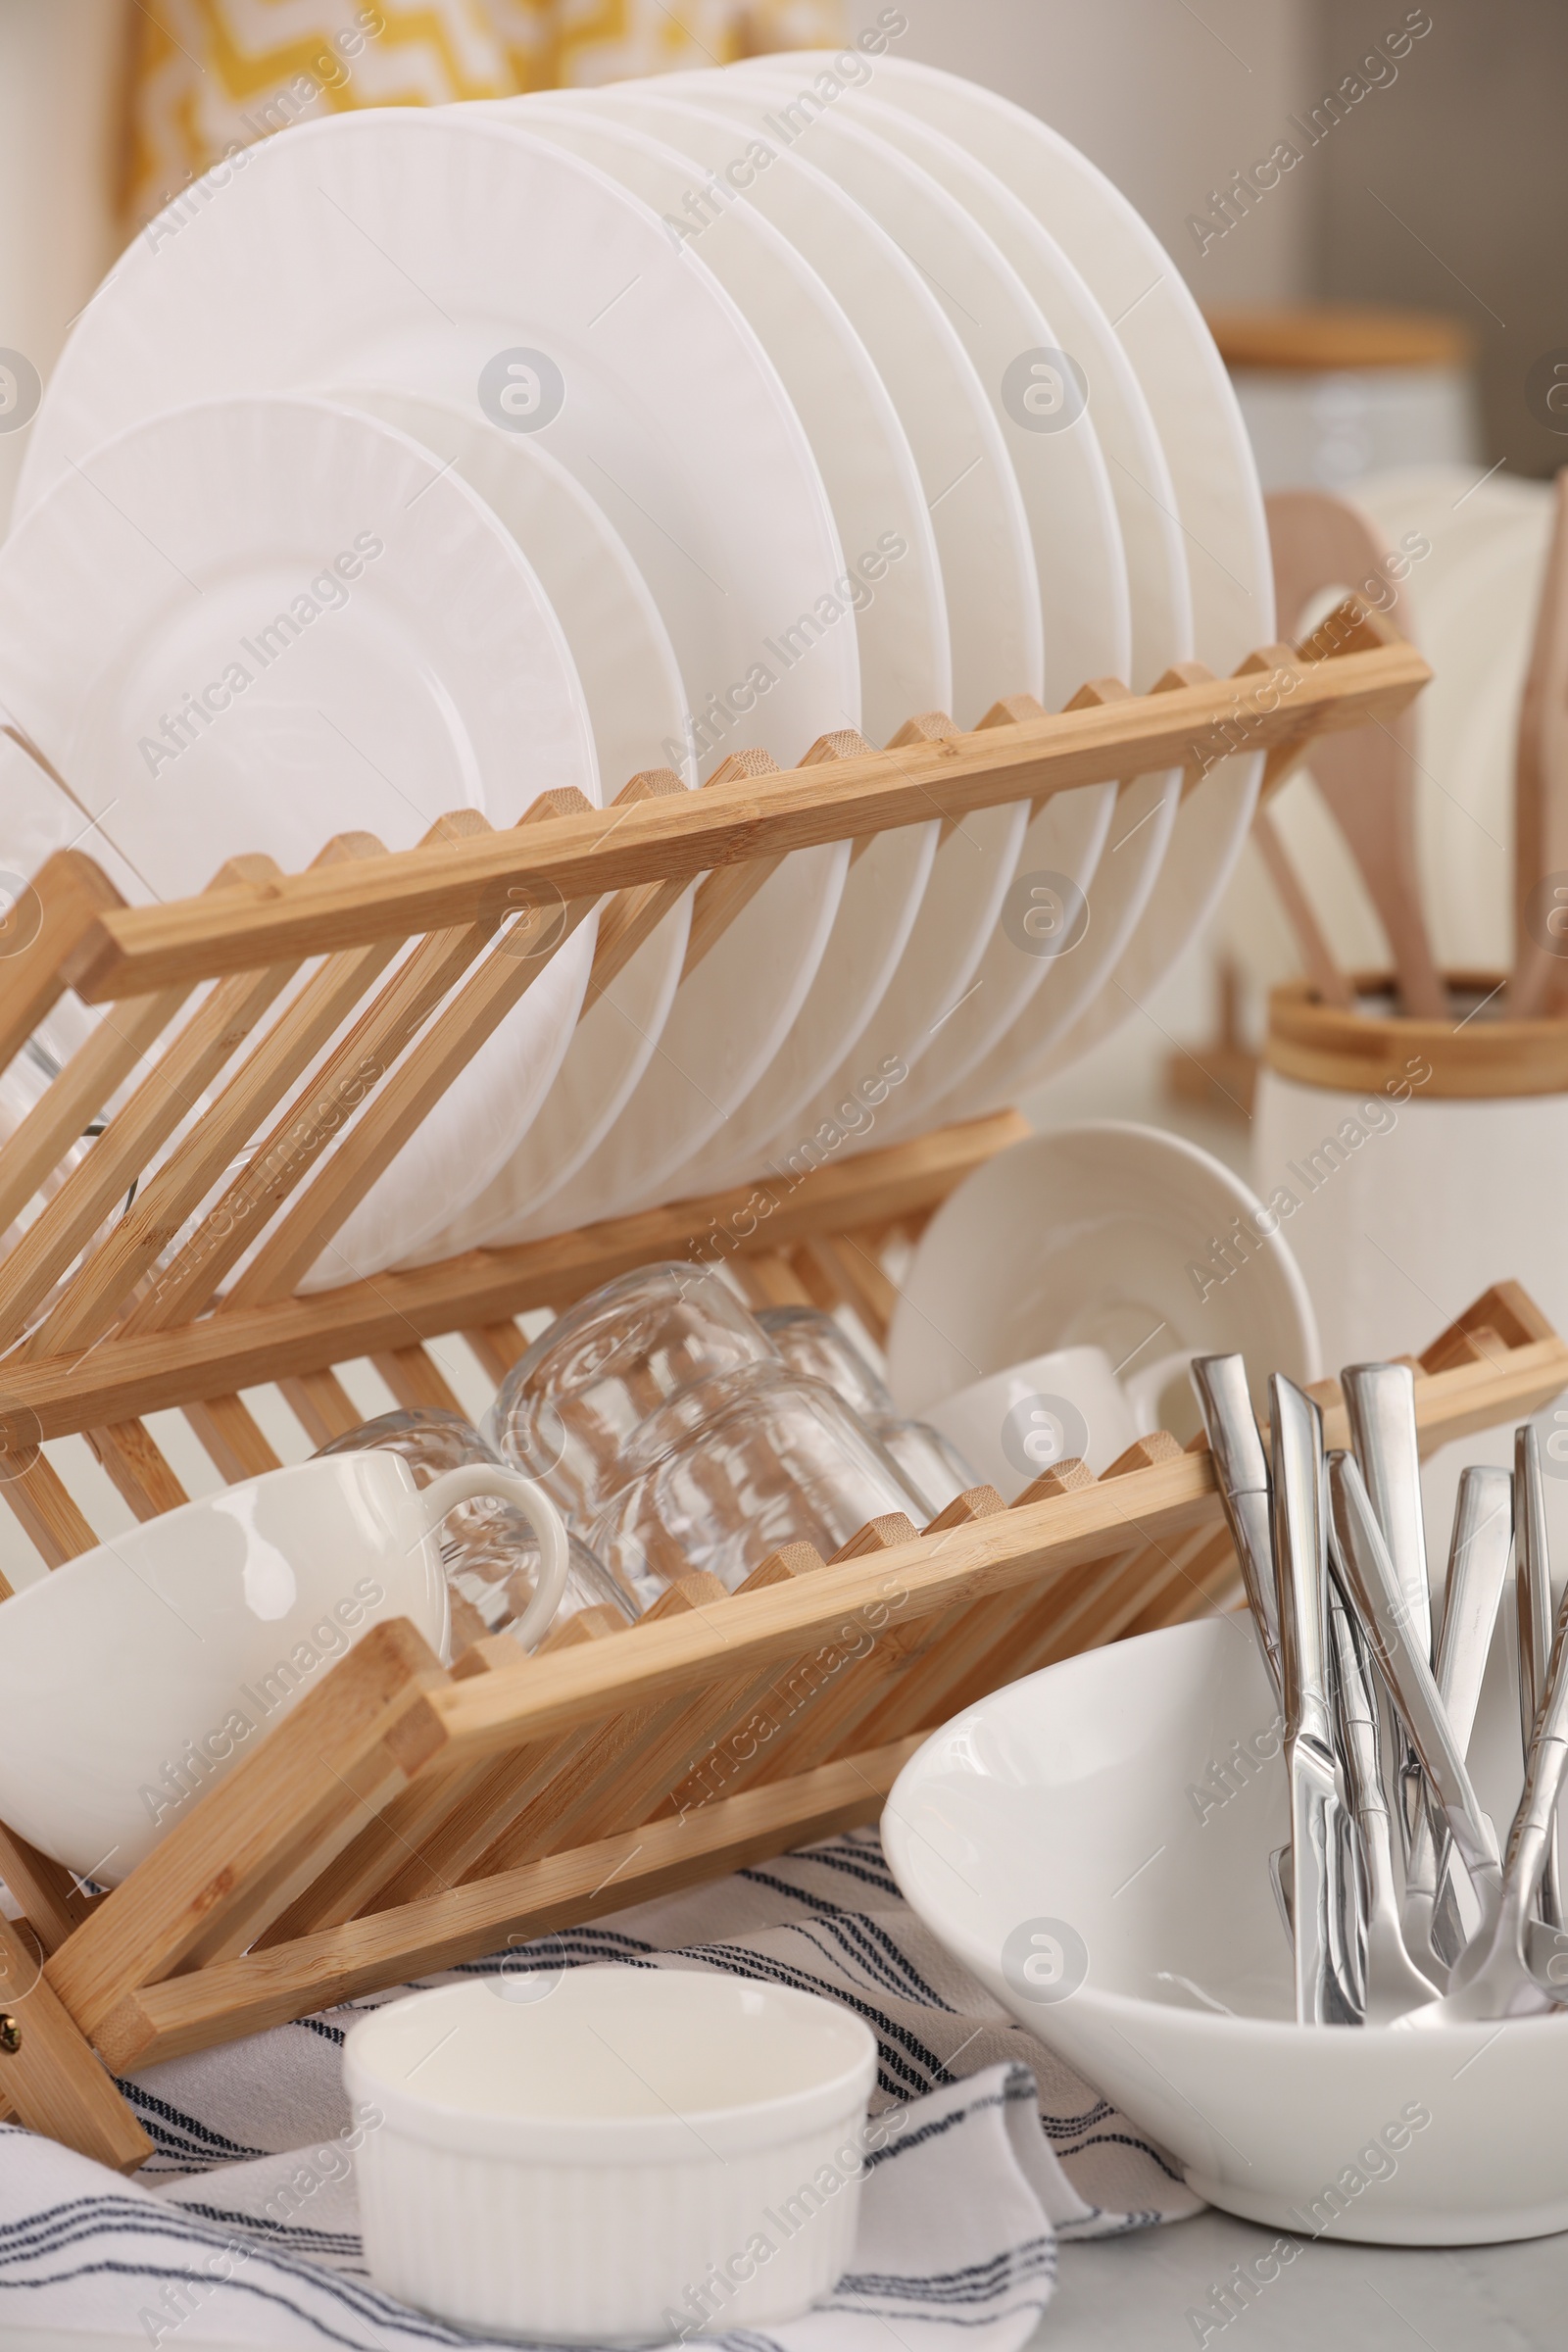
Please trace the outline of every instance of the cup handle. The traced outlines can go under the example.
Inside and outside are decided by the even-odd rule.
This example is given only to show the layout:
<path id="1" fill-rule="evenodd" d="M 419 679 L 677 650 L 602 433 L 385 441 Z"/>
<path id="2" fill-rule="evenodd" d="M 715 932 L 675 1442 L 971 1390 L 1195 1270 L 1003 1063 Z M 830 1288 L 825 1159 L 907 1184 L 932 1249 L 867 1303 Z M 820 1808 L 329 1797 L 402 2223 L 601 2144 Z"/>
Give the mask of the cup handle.
<path id="1" fill-rule="evenodd" d="M 417 1494 L 426 1519 L 425 1534 L 434 1536 L 447 1515 L 461 1502 L 485 1497 L 505 1499 L 519 1508 L 528 1520 L 540 1546 L 540 1572 L 535 1594 L 521 1617 L 506 1630 L 522 1645 L 531 1649 L 553 1622 L 565 1588 L 569 1557 L 567 1532 L 557 1508 L 539 1484 L 510 1469 L 485 1463 L 463 1464 L 434 1478 Z"/>

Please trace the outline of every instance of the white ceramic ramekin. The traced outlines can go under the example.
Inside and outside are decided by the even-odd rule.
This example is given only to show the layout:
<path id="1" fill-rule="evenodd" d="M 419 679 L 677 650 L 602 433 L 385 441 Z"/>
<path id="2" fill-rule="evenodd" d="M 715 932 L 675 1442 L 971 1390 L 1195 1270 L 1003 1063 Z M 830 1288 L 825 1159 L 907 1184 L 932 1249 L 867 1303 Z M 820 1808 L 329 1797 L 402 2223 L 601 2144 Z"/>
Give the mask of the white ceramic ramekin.
<path id="1" fill-rule="evenodd" d="M 640 2343 L 777 2323 L 803 2312 L 844 2274 L 855 2239 L 876 2051 L 871 2031 L 846 2008 L 813 1995 L 718 1975 L 610 1966 L 486 1978 L 413 1995 L 365 2018 L 348 2034 L 344 2067 L 350 2096 L 380 2111 L 358 2158 L 366 2261 L 377 2284 L 410 2303 L 474 2330 L 561 2342 Z"/>

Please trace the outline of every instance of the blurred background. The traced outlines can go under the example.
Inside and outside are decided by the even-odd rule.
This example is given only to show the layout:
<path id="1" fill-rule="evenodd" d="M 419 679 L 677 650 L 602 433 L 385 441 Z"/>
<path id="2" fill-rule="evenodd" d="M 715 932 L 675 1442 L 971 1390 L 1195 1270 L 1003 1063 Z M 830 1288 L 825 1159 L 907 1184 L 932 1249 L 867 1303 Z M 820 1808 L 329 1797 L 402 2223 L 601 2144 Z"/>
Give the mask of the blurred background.
<path id="1" fill-rule="evenodd" d="M 1210 317 L 1243 401 L 1266 487 L 1307 482 L 1343 492 L 1393 467 L 1440 465 L 1525 484 L 1556 470 L 1568 422 L 1547 405 L 1555 357 L 1568 361 L 1568 306 L 1558 226 L 1568 207 L 1568 148 L 1556 120 L 1568 79 L 1568 13 L 1559 0 L 1445 0 L 1435 11 L 1386 0 L 0 0 L 0 346 L 47 375 L 73 319 L 128 237 L 227 150 L 332 108 L 450 100 L 649 74 L 841 38 L 898 15 L 897 51 L 975 77 L 1040 113 L 1096 161 L 1145 214 Z M 1103 1112 L 1161 1117 L 1245 1165 L 1247 1068 L 1268 984 L 1296 970 L 1296 949 L 1267 876 L 1250 851 L 1221 920 L 1151 1008 L 1137 1008 L 1115 1038 L 1022 1107 L 1047 1120 Z M 1369 900 L 1302 778 L 1281 795 L 1275 811 L 1342 963 L 1377 962 L 1383 947 Z M 7 513 L 25 432 L 0 432 L 0 523 Z M 1480 956 L 1492 943 L 1458 926 L 1441 948 Z"/>

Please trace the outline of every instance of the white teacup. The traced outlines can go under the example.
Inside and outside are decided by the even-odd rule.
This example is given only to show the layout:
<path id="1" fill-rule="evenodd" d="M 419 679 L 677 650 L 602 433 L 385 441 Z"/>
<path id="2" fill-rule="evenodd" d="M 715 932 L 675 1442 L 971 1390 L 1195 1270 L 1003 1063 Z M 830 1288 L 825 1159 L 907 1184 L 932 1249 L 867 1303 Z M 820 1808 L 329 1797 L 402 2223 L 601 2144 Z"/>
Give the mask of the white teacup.
<path id="1" fill-rule="evenodd" d="M 927 1409 L 926 1418 L 955 1445 L 979 1473 L 1010 1503 L 1032 1481 L 1066 1458 L 1079 1457 L 1098 1475 L 1131 1445 L 1139 1432 L 1134 1408 L 1115 1376 L 1107 1353 L 1096 1346 L 1079 1346 L 1050 1351 L 991 1375 Z"/>
<path id="2" fill-rule="evenodd" d="M 83 1554 L 0 1604 L 0 1820 L 83 1879 L 117 1885 L 371 1625 L 406 1616 L 444 1660 L 450 1644 L 449 1597 L 438 1542 L 442 1518 L 464 1500 L 498 1494 L 524 1510 L 540 1542 L 541 1572 L 536 1595 L 515 1631 L 531 1641 L 553 1618 L 566 1581 L 567 1540 L 558 1512 L 534 1481 L 489 1464 L 464 1465 L 419 1488 L 400 1455 L 369 1450 L 292 1465 L 184 1505 Z"/>

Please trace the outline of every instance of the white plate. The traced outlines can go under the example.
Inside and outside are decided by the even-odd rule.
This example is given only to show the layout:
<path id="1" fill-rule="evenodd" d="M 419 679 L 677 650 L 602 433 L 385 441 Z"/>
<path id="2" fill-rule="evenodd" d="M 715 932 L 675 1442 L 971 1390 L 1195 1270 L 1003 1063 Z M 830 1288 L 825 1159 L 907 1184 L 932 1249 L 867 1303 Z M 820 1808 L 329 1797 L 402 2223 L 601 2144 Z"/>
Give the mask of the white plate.
<path id="1" fill-rule="evenodd" d="M 486 500 L 533 564 L 562 625 L 582 684 L 607 797 L 638 770 L 664 764 L 662 744 L 684 729 L 685 697 L 668 634 L 625 545 L 579 482 L 531 436 L 509 433 L 448 403 L 375 389 L 354 389 L 339 398 L 409 432 Z M 422 1246 L 421 1259 L 437 1258 L 483 1244 L 507 1245 L 526 1218 L 561 1188 L 607 1132 L 653 1054 L 680 971 L 690 926 L 689 892 L 574 1028 L 562 1067 L 516 1150 L 459 1218 Z M 687 784 L 695 782 L 689 758 L 682 768 Z"/>
<path id="2" fill-rule="evenodd" d="M 264 397 L 211 401 L 145 419 L 69 467 L 0 547 L 0 695 L 137 878 L 141 898 L 170 899 L 202 890 L 227 856 L 258 851 L 298 871 L 336 834 L 358 830 L 404 849 L 452 808 L 519 808 L 553 787 L 599 794 L 589 717 L 564 637 L 536 575 L 482 499 L 403 432 L 320 400 Z M 317 1269 L 321 1281 L 376 1272 L 438 1226 L 490 1177 L 556 1074 L 587 982 L 593 920 L 551 962 L 346 1223 Z"/>
<path id="3" fill-rule="evenodd" d="M 984 386 L 937 298 L 900 245 L 827 176 L 776 139 L 762 138 L 725 76 L 703 74 L 661 81 L 656 102 L 647 83 L 619 87 L 612 94 L 620 107 L 689 144 L 709 171 L 709 189 L 736 184 L 735 168 L 755 172 L 746 194 L 790 239 L 832 290 L 865 342 L 909 439 L 934 526 L 951 627 L 954 683 L 952 716 L 972 726 L 1000 695 L 1044 690 L 1040 597 L 1021 496 Z M 847 1086 L 871 1075 L 892 1054 L 913 1066 L 942 1014 L 966 993 L 1015 866 L 1028 813 L 1019 806 L 976 812 L 940 845 L 919 912 L 915 951 L 903 956 L 875 1014 L 838 1077 Z"/>
<path id="4" fill-rule="evenodd" d="M 813 120 L 795 151 L 823 170 L 900 243 L 941 300 L 987 391 L 1024 504 L 1040 589 L 1045 642 L 1045 702 L 1058 708 L 1092 675 L 1125 676 L 1130 663 L 1130 623 L 1126 570 L 1106 468 L 1089 411 L 1081 411 L 1061 431 L 1035 431 L 1020 393 L 1030 354 L 1059 348 L 1061 336 L 991 237 L 920 163 L 842 106 Z M 997 931 L 961 1001 L 951 1006 L 899 1099 L 898 1121 L 906 1128 L 925 1124 L 931 1107 L 1006 1026 L 1049 970 L 1049 959 L 1021 952 Z M 1018 870 L 1055 873 L 1069 904 L 1080 904 L 1100 858 L 1115 799 L 1115 786 L 1105 783 L 1055 797 L 1034 820 L 1020 852 Z M 756 93 L 757 124 L 765 130 L 780 78 L 795 72 L 788 58 L 770 68 L 732 68 L 722 83 Z"/>
<path id="5" fill-rule="evenodd" d="M 947 133 L 997 173 L 1051 231 L 1082 273 L 1122 343 L 1150 407 L 1168 464 L 1190 574 L 1197 657 L 1222 676 L 1274 632 L 1270 555 L 1255 468 L 1232 387 L 1211 337 L 1173 262 L 1121 193 L 1060 135 L 1007 100 L 934 69 L 885 57 L 876 66 L 874 93 Z M 1076 1059 L 1149 998 L 1210 912 L 1247 834 L 1261 773 L 1261 755 L 1247 754 L 1219 762 L 1182 804 L 1160 872 L 1125 955 L 1088 1009 L 1061 1035 L 1032 1036 L 1028 1017 L 942 1105 L 945 1118 L 972 1115 Z"/>
<path id="6" fill-rule="evenodd" d="M 1191 593 L 1168 470 L 1150 411 L 1130 363 L 1084 279 L 1043 225 L 995 174 L 946 135 L 895 107 L 855 92 L 845 105 L 930 172 L 990 235 L 1048 316 L 1060 346 L 1080 368 L 1088 388 L 1089 415 L 1104 457 L 1127 566 L 1132 643 L 1126 682 L 1145 692 L 1165 669 L 1193 655 Z M 1087 888 L 1087 917 L 1068 901 L 1066 928 L 1056 935 L 1073 943 L 1065 958 L 1021 951 L 1017 933 L 1032 878 L 1061 870 L 1047 812 L 1030 828 L 1009 901 L 1013 921 L 998 930 L 980 970 L 986 986 L 974 1002 L 988 1016 L 968 1060 L 972 1062 L 1024 1021 L 1033 1035 L 1047 1022 L 1060 1029 L 1098 993 L 1125 946 L 1158 874 L 1179 806 L 1180 770 L 1135 779 L 1118 797 L 1105 847 Z M 960 1068 L 954 1053 L 943 1055 L 946 1028 L 930 1059 Z M 932 1096 L 925 1116 L 942 1118 L 940 1103 Z M 1033 967 L 1041 995 L 1024 975 Z"/>
<path id="7" fill-rule="evenodd" d="M 935 542 L 908 441 L 860 339 L 817 274 L 762 216 L 741 199 L 710 224 L 703 240 L 703 258 L 746 315 L 776 367 L 817 457 L 849 565 L 806 623 L 857 631 L 863 708 L 874 735 L 891 733 L 910 710 L 946 705 L 952 686 L 947 620 Z M 701 1152 L 660 1181 L 675 1197 L 716 1188 L 750 1169 L 777 1123 L 790 1119 L 853 1046 L 882 994 L 913 925 L 937 845 L 936 820 L 873 836 L 850 865 L 835 923 L 812 982 L 777 1054 Z M 613 108 L 552 97 L 514 102 L 541 130 L 610 172 L 669 220 L 695 182 L 692 161 L 616 115 Z M 878 591 L 907 579 L 911 590 L 895 602 Z M 690 985 L 703 990 L 714 984 L 700 969 Z"/>
<path id="8" fill-rule="evenodd" d="M 471 411 L 531 422 L 605 510 L 650 584 L 674 646 L 694 712 L 725 714 L 710 760 L 741 745 L 765 745 L 785 763 L 858 710 L 857 648 L 848 631 L 827 632 L 787 667 L 766 658 L 765 643 L 842 570 L 842 553 L 815 463 L 782 386 L 746 322 L 696 254 L 681 253 L 656 215 L 601 172 L 486 110 L 373 110 L 303 125 L 249 152 L 243 173 L 220 165 L 203 202 L 156 251 L 139 240 L 78 322 L 34 422 L 22 492 L 24 506 L 112 426 L 181 396 L 241 386 L 370 382 L 458 400 Z M 849 849 L 838 844 L 793 857 L 769 882 L 768 989 L 759 1027 L 740 1011 L 759 994 L 755 965 L 732 957 L 731 1018 L 679 1036 L 669 1023 L 660 1047 L 686 1075 L 643 1105 L 627 1163 L 633 1188 L 653 1184 L 745 1091 L 783 1032 L 809 980 L 843 883 Z"/>

